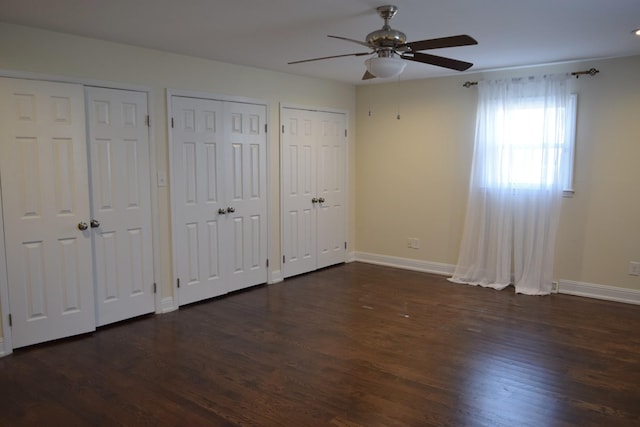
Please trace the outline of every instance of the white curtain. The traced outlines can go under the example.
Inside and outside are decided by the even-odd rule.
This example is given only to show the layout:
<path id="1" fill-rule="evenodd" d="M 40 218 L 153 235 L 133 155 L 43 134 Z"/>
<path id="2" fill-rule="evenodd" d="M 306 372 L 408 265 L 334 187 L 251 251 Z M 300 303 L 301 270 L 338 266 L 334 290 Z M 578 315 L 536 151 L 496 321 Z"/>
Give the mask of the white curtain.
<path id="1" fill-rule="evenodd" d="M 513 283 L 518 294 L 543 295 L 551 292 L 555 239 L 563 188 L 570 180 L 573 144 L 571 117 L 567 108 L 570 103 L 566 76 L 547 76 L 538 78 L 478 82 L 479 96 L 474 150 L 465 225 L 458 262 L 451 281 L 502 289 Z"/>

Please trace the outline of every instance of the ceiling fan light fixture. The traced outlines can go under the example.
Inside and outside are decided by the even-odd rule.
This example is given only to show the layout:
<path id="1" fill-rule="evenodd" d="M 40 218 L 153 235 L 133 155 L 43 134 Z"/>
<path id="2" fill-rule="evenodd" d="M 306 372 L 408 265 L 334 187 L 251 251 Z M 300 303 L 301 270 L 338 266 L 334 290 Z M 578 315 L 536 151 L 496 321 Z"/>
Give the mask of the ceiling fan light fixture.
<path id="1" fill-rule="evenodd" d="M 366 68 L 373 76 L 380 78 L 388 78 L 398 76 L 404 69 L 406 65 L 405 61 L 401 59 L 393 57 L 376 57 L 368 58 L 365 62 Z"/>
<path id="2" fill-rule="evenodd" d="M 636 29 L 631 32 L 637 36 L 640 36 L 640 28 Z"/>

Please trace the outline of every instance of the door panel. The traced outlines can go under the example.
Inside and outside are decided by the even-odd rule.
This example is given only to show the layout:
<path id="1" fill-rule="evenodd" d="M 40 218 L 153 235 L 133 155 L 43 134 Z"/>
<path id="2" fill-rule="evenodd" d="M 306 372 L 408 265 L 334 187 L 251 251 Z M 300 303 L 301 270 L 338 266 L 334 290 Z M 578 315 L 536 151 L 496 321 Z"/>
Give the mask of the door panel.
<path id="1" fill-rule="evenodd" d="M 3 185 L 3 212 L 10 304 L 13 323 L 12 330 L 13 348 L 19 347 L 91 331 L 95 329 L 95 317 L 90 232 L 77 229 L 79 222 L 89 222 L 89 197 L 85 135 L 85 122 L 83 88 L 78 85 L 0 78 L 0 172 Z"/>
<path id="2" fill-rule="evenodd" d="M 282 213 L 283 217 L 283 252 L 285 259 L 283 266 L 283 277 L 289 277 L 316 269 L 316 218 L 315 205 L 311 200 L 316 197 L 316 149 L 317 127 L 314 122 L 313 112 L 302 110 L 283 108 L 281 119 L 284 130 L 281 147 L 282 153 L 281 173 L 283 174 L 281 195 L 283 199 Z"/>
<path id="3" fill-rule="evenodd" d="M 153 273 L 149 160 L 149 132 L 146 124 L 147 110 L 146 94 L 139 92 L 99 88 L 86 88 L 91 179 L 92 189 L 92 218 L 100 222 L 99 226 L 92 229 L 95 256 L 97 322 L 99 326 L 153 312 L 155 308 L 155 298 L 153 292 Z"/>
<path id="4" fill-rule="evenodd" d="M 346 222 L 344 206 L 346 198 L 344 189 L 345 181 L 344 173 L 346 152 L 345 134 L 346 122 L 344 114 L 326 113 L 318 113 L 320 124 L 318 144 L 318 169 L 317 173 L 319 197 L 325 200 L 319 204 L 317 221 L 318 231 L 318 253 L 317 268 L 321 268 L 346 261 Z"/>
<path id="5" fill-rule="evenodd" d="M 226 248 L 222 247 L 224 223 L 227 219 L 225 213 L 220 214 L 218 209 L 226 209 L 224 202 L 223 172 L 224 134 L 222 128 L 223 104 L 217 101 L 174 96 L 171 101 L 174 118 L 174 127 L 172 131 L 172 201 L 174 208 L 174 256 L 176 260 L 176 276 L 181 279 L 179 291 L 179 304 L 182 305 L 209 298 L 226 293 L 227 289 L 219 270 L 224 264 L 221 258 Z"/>
<path id="6" fill-rule="evenodd" d="M 225 102 L 225 147 L 229 147 L 225 163 L 230 167 L 226 175 L 228 177 L 225 194 L 233 211 L 228 214 L 226 220 L 231 223 L 226 227 L 234 234 L 225 240 L 229 246 L 227 253 L 233 256 L 230 264 L 234 266 L 229 282 L 228 291 L 232 291 L 266 282 L 267 273 L 266 262 L 267 257 L 266 224 L 267 198 L 266 177 L 266 135 L 265 131 L 266 115 L 266 107 L 262 105 L 247 104 L 234 102 Z"/>

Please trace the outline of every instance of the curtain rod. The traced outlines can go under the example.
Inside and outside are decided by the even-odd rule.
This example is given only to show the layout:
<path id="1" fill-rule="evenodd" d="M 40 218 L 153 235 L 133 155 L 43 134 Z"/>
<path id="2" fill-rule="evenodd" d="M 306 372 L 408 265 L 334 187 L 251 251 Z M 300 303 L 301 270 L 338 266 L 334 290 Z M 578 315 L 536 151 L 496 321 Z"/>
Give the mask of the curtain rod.
<path id="1" fill-rule="evenodd" d="M 589 70 L 573 72 L 569 74 L 578 78 L 582 75 L 587 75 L 594 76 L 598 73 L 600 72 L 600 71 L 594 68 L 590 68 Z M 466 81 L 463 85 L 463 87 L 468 88 L 476 85 L 479 83 L 476 81 Z"/>

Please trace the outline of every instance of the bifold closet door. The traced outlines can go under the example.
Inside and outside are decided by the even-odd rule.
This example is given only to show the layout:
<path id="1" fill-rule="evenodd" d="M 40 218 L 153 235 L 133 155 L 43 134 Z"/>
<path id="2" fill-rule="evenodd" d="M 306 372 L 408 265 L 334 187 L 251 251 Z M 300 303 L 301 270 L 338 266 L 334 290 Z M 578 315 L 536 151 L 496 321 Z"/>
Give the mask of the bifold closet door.
<path id="1" fill-rule="evenodd" d="M 153 312 L 155 308 L 152 249 L 151 216 L 149 133 L 147 122 L 147 98 L 145 93 L 140 92 L 91 87 L 86 89 L 90 162 L 92 211 L 91 226 L 93 239 L 97 319 L 97 325 L 100 326 Z"/>
<path id="2" fill-rule="evenodd" d="M 267 281 L 266 164 L 266 107 L 261 105 L 174 96 L 171 102 L 173 118 L 171 161 L 174 253 L 180 305 L 202 300 Z"/>
<path id="3" fill-rule="evenodd" d="M 0 180 L 2 189 L 9 300 L 12 322 L 12 343 L 15 348 L 95 330 L 95 312 L 90 229 L 88 225 L 90 219 L 83 87 L 79 85 L 0 78 Z"/>
<path id="4" fill-rule="evenodd" d="M 283 276 L 288 277 L 343 262 L 346 258 L 346 191 L 346 114 L 290 108 L 281 108 L 282 139 L 281 144 Z"/>

